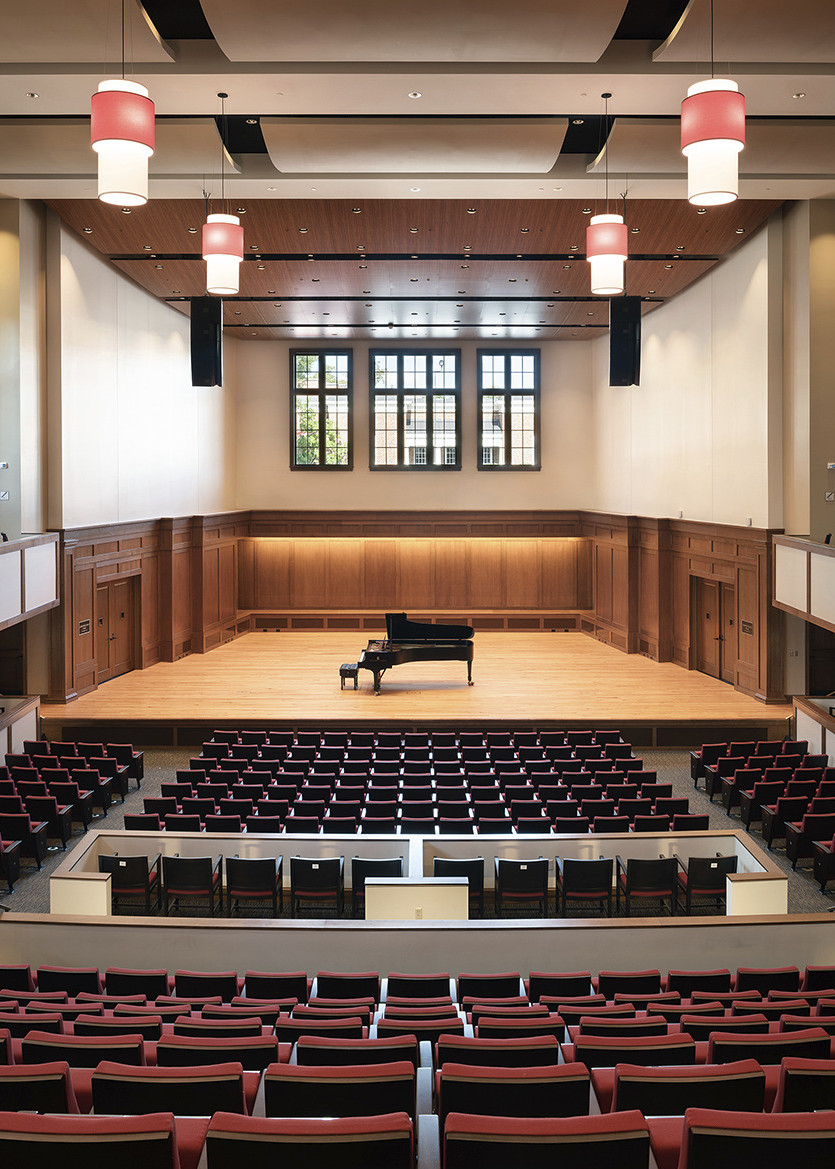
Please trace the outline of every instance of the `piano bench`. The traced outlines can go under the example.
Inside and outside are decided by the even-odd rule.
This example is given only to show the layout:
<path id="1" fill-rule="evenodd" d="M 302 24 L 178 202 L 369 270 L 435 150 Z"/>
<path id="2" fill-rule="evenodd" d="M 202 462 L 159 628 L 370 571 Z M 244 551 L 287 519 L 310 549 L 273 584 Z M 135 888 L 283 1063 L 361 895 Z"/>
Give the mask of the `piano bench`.
<path id="1" fill-rule="evenodd" d="M 340 685 L 340 689 L 344 689 L 346 679 L 353 679 L 354 689 L 358 689 L 358 667 L 357 663 L 344 663 L 339 667 Z"/>

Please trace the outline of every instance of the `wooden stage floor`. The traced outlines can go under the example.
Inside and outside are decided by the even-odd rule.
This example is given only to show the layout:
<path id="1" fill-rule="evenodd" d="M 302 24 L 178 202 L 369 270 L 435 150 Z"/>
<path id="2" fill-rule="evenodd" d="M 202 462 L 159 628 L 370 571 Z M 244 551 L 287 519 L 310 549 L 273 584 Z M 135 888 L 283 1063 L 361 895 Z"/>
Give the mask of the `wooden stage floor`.
<path id="1" fill-rule="evenodd" d="M 613 726 L 629 731 L 635 745 L 681 746 L 709 740 L 712 729 L 751 728 L 762 738 L 786 735 L 792 707 L 760 703 L 703 674 L 619 652 L 579 633 L 477 633 L 472 688 L 466 683 L 466 663 L 412 663 L 394 668 L 383 676 L 381 695 L 375 697 L 371 672 L 360 670 L 358 691 L 349 683 L 340 691 L 339 665 L 358 659 L 367 638 L 359 632 L 251 633 L 215 650 L 127 674 L 68 704 L 40 706 L 47 735 L 79 738 L 81 729 L 99 727 L 113 735 L 120 729 L 135 743 L 200 743 L 206 728 L 219 727 L 329 724 L 334 726 L 389 725 L 488 725 Z"/>

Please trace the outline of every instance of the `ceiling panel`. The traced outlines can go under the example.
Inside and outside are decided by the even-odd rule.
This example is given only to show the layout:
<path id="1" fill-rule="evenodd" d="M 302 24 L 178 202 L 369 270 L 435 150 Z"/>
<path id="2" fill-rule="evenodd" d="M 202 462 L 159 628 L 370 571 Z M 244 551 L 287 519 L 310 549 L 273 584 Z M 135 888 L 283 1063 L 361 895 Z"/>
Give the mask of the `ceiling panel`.
<path id="1" fill-rule="evenodd" d="M 478 173 L 548 173 L 556 163 L 568 125 L 568 118 L 342 118 L 261 118 L 261 127 L 272 163 L 281 173 L 405 173 L 409 174 Z"/>
<path id="2" fill-rule="evenodd" d="M 241 201 L 247 254 L 356 255 L 358 265 L 374 255 L 462 255 L 467 249 L 475 255 L 552 255 L 584 250 L 588 213 L 606 209 L 603 200 L 549 199 L 473 201 L 453 200 L 321 200 L 269 199 Z M 203 200 L 153 200 L 128 215 L 94 200 L 50 200 L 59 214 L 76 232 L 90 226 L 89 241 L 105 255 L 139 254 L 147 243 L 158 253 L 200 253 L 200 228 L 207 212 Z M 640 230 L 641 241 L 629 241 L 633 251 L 670 252 L 683 243 L 689 254 L 727 254 L 771 214 L 779 202 L 741 200 L 703 214 L 683 200 L 632 200 L 627 203 L 627 221 Z M 237 210 L 234 198 L 228 201 L 230 210 Z"/>
<path id="3" fill-rule="evenodd" d="M 714 10 L 714 58 L 718 62 L 832 63 L 835 59 L 835 7 L 830 0 L 796 0 L 790 4 L 782 0 L 723 0 Z M 691 0 L 679 24 L 667 40 L 652 56 L 656 62 L 706 62 L 710 60 L 710 0 Z"/>
<path id="4" fill-rule="evenodd" d="M 746 123 L 746 145 L 740 156 L 740 175 L 798 175 L 835 176 L 835 121 L 824 119 L 749 119 Z M 603 173 L 607 154 L 610 175 L 665 174 L 686 172 L 686 161 L 680 150 L 680 133 L 678 120 L 617 118 L 610 134 L 606 148 L 589 168 L 590 173 Z"/>
<path id="5" fill-rule="evenodd" d="M 472 0 L 424 0 L 419 4 L 393 3 L 389 0 L 320 0 L 315 6 L 307 0 L 239 0 L 234 5 L 225 0 L 202 0 L 202 7 L 215 39 L 231 61 L 365 61 L 398 62 L 569 61 L 596 62 L 608 46 L 626 6 L 626 0 L 595 0 L 593 20 L 588 18 L 587 5 L 569 0 L 524 0 L 512 6 L 501 0 L 484 0 L 474 16 Z"/>
<path id="6" fill-rule="evenodd" d="M 7 63 L 41 62 L 82 63 L 99 63 L 110 66 L 111 73 L 121 56 L 121 6 L 119 0 L 30 0 L 25 3 L 14 3 L 10 1 L 2 4 L 2 35 L 0 39 L 0 61 Z M 136 0 L 128 0 L 125 6 L 125 58 L 127 62 L 157 63 L 170 61 L 172 55 L 169 47 L 159 40 L 145 19 Z"/>
<path id="7" fill-rule="evenodd" d="M 96 154 L 90 146 L 90 119 L 64 118 L 0 118 L 0 151 L 4 177 L 24 175 L 75 176 L 95 176 L 97 168 Z M 155 153 L 150 160 L 149 171 L 152 176 L 185 174 L 196 172 L 210 176 L 219 175 L 221 142 L 213 119 L 157 119 L 155 123 Z M 226 165 L 233 167 L 231 160 L 226 156 Z"/>

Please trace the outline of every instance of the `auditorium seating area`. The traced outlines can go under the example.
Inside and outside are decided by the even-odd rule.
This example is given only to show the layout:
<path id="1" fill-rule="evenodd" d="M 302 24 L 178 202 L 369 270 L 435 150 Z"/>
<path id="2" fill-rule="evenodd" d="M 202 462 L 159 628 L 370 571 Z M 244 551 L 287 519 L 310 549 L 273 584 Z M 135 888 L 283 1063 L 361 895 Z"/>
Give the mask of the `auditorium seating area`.
<path id="1" fill-rule="evenodd" d="M 821 1165 L 835 1150 L 835 966 L 680 970 L 529 971 L 436 973 L 307 971 L 213 971 L 0 965 L 0 1148 L 8 1165 L 54 1164 L 57 1155 L 104 1169 L 101 1147 L 134 1163 L 196 1169 L 204 1152 L 210 1167 L 245 1157 L 259 1165 L 312 1163 L 338 1168 L 380 1163 L 413 1168 L 552 1163 L 561 1154 L 569 1165 L 592 1166 L 616 1156 L 618 1164 L 674 1169 L 680 1165 L 776 1165 L 795 1153 Z"/>
<path id="2" fill-rule="evenodd" d="M 162 785 L 161 796 L 146 798 L 142 820 L 132 814 L 125 826 L 139 830 L 294 832 L 307 834 L 366 833 L 431 835 L 681 831 L 707 829 L 707 817 L 691 815 L 687 798 L 673 798 L 671 785 L 659 782 L 616 731 L 434 732 L 321 731 L 217 731 L 187 769 L 178 770 L 174 781 Z"/>

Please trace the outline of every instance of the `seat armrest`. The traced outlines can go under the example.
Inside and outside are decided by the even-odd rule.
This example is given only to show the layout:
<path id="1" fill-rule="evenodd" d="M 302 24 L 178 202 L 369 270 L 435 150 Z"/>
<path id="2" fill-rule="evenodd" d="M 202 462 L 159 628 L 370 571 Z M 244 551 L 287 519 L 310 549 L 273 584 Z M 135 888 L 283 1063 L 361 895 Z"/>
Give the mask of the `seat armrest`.
<path id="1" fill-rule="evenodd" d="M 417 1162 L 418 1169 L 441 1169 L 440 1129 L 438 1116 L 431 1114 L 421 1114 L 417 1117 L 416 1128 Z"/>
<path id="2" fill-rule="evenodd" d="M 432 1098 L 433 1083 L 432 1085 L 433 1071 L 432 1066 L 426 1067 L 422 1066 L 417 1069 L 416 1115 L 433 1113 Z"/>

